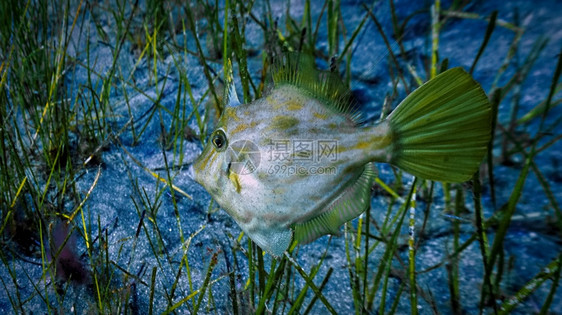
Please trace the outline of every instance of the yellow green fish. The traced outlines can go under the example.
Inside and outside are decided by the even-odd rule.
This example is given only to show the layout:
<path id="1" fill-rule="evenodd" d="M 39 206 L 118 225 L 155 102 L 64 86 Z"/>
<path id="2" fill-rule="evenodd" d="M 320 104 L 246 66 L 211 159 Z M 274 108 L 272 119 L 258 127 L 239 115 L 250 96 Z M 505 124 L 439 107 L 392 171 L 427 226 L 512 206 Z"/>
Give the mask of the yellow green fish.
<path id="1" fill-rule="evenodd" d="M 350 93 L 335 73 L 316 70 L 313 58 L 287 54 L 275 61 L 272 68 L 273 87 L 267 95 L 247 104 L 239 104 L 232 83 L 227 96 L 229 102 L 201 155 L 193 164 L 195 178 L 258 246 L 275 256 L 281 256 L 293 241 L 306 244 L 325 234 L 339 234 L 340 225 L 358 216 L 370 206 L 370 191 L 376 176 L 374 162 L 390 163 L 413 175 L 432 180 L 448 182 L 460 182 L 469 180 L 480 164 L 486 152 L 491 133 L 491 106 L 485 93 L 477 82 L 461 68 L 454 68 L 443 72 L 408 95 L 389 116 L 372 126 L 361 125 L 351 109 Z"/>

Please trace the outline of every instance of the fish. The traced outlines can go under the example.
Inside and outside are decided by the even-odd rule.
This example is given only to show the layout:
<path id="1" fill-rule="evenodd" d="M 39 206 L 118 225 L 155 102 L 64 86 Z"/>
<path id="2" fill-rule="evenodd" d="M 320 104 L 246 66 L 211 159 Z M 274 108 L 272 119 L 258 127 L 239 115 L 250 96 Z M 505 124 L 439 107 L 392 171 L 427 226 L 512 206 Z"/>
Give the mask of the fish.
<path id="1" fill-rule="evenodd" d="M 194 178 L 237 223 L 244 233 L 263 250 L 276 257 L 281 257 L 293 243 L 307 244 L 324 235 L 338 235 L 343 224 L 357 217 L 370 207 L 372 187 L 377 176 L 376 163 L 387 163 L 423 179 L 446 182 L 467 182 L 477 170 L 487 151 L 491 136 L 492 110 L 487 96 L 477 81 L 461 67 L 452 68 L 439 74 L 413 91 L 385 118 L 371 125 L 362 123 L 350 91 L 336 72 L 316 69 L 314 58 L 303 53 L 292 53 L 275 58 L 271 63 L 272 86 L 264 96 L 245 104 L 240 103 L 230 74 L 225 93 L 226 105 L 200 156 L 192 163 Z"/>

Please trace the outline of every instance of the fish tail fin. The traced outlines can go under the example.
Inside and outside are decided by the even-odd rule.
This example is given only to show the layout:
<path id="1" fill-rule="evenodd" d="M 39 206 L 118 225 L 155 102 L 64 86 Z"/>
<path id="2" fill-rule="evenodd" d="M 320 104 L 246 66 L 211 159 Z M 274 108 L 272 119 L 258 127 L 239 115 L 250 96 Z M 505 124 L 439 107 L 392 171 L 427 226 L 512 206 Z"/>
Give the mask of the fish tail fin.
<path id="1" fill-rule="evenodd" d="M 466 72 L 461 68 L 453 68 L 437 76 L 423 85 L 406 97 L 396 109 L 389 115 L 388 120 L 393 131 L 393 142 L 390 163 L 412 174 L 426 179 L 447 182 L 460 182 L 469 180 L 479 166 L 486 152 L 491 135 L 492 110 L 488 98 L 478 83 Z"/>

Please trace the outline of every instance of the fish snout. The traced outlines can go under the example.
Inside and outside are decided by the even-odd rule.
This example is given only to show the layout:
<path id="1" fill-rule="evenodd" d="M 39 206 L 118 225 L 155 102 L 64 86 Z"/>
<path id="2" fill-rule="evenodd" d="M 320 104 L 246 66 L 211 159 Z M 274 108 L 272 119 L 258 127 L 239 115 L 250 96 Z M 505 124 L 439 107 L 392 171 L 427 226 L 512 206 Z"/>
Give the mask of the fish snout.
<path id="1" fill-rule="evenodd" d="M 189 168 L 187 173 L 190 178 L 201 185 L 203 185 L 203 181 L 202 180 L 204 176 L 202 173 L 204 173 L 204 169 L 202 168 L 203 166 L 201 161 L 201 157 L 200 157 L 195 160 L 195 161 Z"/>
<path id="2" fill-rule="evenodd" d="M 195 169 L 194 165 L 193 164 L 188 167 L 186 174 L 190 179 L 195 181 L 198 182 L 196 178 Z"/>

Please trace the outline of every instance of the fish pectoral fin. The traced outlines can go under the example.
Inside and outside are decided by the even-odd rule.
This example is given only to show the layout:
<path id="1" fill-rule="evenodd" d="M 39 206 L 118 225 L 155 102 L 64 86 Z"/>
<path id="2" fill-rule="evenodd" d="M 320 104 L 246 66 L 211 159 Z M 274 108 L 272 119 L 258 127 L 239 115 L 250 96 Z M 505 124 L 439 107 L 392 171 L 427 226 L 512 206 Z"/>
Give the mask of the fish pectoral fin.
<path id="1" fill-rule="evenodd" d="M 261 231 L 245 231 L 248 236 L 253 241 L 263 250 L 278 258 L 283 256 L 284 252 L 288 249 L 291 244 L 293 237 L 293 233 L 291 229 L 287 228 L 268 228 Z"/>
<path id="2" fill-rule="evenodd" d="M 368 163 L 365 166 L 362 174 L 333 201 L 323 213 L 305 222 L 297 223 L 293 225 L 295 240 L 302 244 L 310 243 L 319 237 L 328 234 L 338 235 L 340 227 L 346 222 L 356 217 L 366 210 L 367 210 L 370 204 L 370 190 L 376 175 L 375 167 L 373 163 Z"/>
<path id="3" fill-rule="evenodd" d="M 241 189 L 241 186 L 239 178 L 237 173 L 230 171 L 228 173 L 228 177 L 230 181 L 234 187 L 237 193 L 240 193 Z"/>

